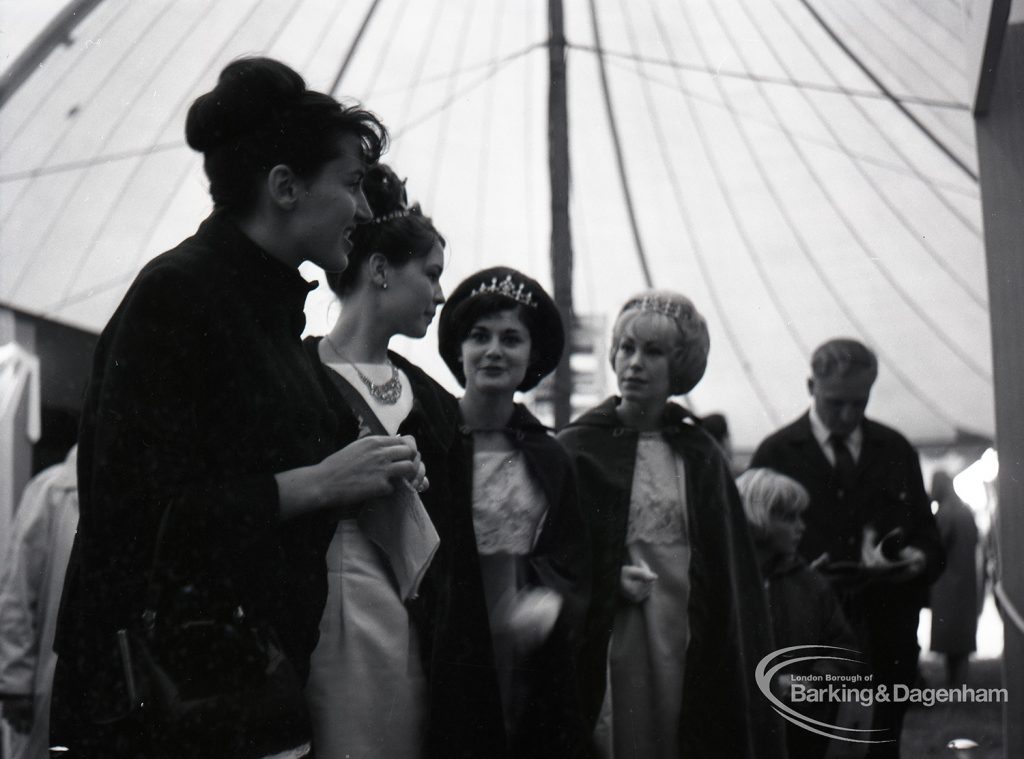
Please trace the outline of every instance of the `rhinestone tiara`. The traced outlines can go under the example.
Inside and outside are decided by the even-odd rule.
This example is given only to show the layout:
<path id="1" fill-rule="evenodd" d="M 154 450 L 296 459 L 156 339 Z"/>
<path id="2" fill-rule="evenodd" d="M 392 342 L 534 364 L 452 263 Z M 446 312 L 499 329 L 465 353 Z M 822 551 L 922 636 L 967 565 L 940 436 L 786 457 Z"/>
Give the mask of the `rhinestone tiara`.
<path id="1" fill-rule="evenodd" d="M 537 308 L 538 304 L 531 291 L 527 289 L 525 284 L 514 282 L 511 275 L 506 275 L 501 281 L 496 277 L 491 278 L 490 283 L 482 283 L 470 292 L 470 297 L 487 294 L 497 294 L 511 299 L 523 305 L 533 308 Z"/>
<path id="2" fill-rule="evenodd" d="M 411 213 L 411 208 L 401 208 L 383 215 L 374 217 L 366 223 L 373 224 L 380 224 L 392 220 L 409 216 Z"/>
<path id="3" fill-rule="evenodd" d="M 662 314 L 675 319 L 681 318 L 683 311 L 681 304 L 671 302 L 663 298 L 655 296 L 644 296 L 630 302 L 625 310 L 637 310 Z"/>

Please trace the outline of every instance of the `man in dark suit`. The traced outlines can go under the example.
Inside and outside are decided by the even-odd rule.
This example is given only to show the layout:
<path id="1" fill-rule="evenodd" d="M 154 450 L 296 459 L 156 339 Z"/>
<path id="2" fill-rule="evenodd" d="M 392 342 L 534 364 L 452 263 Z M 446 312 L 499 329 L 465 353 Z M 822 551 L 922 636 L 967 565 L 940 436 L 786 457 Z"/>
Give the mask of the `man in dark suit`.
<path id="1" fill-rule="evenodd" d="M 874 673 L 876 685 L 885 684 L 891 697 L 894 684 L 914 685 L 919 651 L 916 635 L 919 612 L 927 600 L 928 586 L 942 570 L 942 551 L 916 451 L 899 432 L 863 417 L 878 369 L 876 356 L 858 341 L 837 338 L 821 345 L 813 354 L 808 388 L 813 401 L 808 412 L 762 441 L 749 465 L 773 469 L 799 481 L 810 492 L 811 502 L 803 517 L 807 529 L 798 549 L 804 558 L 836 578 L 835 588 Z M 887 741 L 871 745 L 869 757 L 897 757 L 906 703 L 876 702 L 872 727 L 886 730 L 872 737 Z"/>

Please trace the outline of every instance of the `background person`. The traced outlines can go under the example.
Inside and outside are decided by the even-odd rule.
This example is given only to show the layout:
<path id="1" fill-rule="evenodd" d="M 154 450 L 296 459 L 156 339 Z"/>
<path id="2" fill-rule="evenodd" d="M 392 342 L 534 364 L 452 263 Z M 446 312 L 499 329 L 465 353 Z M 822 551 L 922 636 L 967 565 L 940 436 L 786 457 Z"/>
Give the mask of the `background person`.
<path id="1" fill-rule="evenodd" d="M 720 448 L 670 396 L 690 392 L 705 372 L 710 340 L 705 320 L 686 297 L 670 291 L 648 291 L 626 301 L 612 329 L 611 358 L 621 396 L 609 398 L 568 425 L 558 436 L 574 460 L 593 553 L 593 592 L 582 650 L 580 685 L 588 727 L 594 728 L 603 704 L 611 725 L 610 735 L 599 734 L 604 754 L 616 757 L 777 757 L 784 753 L 781 725 L 753 681 L 757 661 L 772 651 L 771 630 L 755 557 L 736 487 Z"/>
<path id="2" fill-rule="evenodd" d="M 798 646 L 822 645 L 856 650 L 856 641 L 828 582 L 804 562 L 796 550 L 804 531 L 802 516 L 809 504 L 808 492 L 795 480 L 767 469 L 750 469 L 739 475 L 737 482 L 764 580 L 776 649 Z M 789 756 L 795 759 L 819 759 L 825 756 L 831 740 L 787 721 L 786 732 Z M 778 695 L 786 699 L 789 695 L 788 678 L 793 674 L 822 676 L 847 671 L 834 661 L 822 658 L 812 662 L 787 666 Z M 834 725 L 838 704 L 796 704 L 796 711 L 818 721 Z M 826 656 L 843 656 L 840 652 L 819 652 Z M 792 656 L 814 655 L 814 651 L 803 651 Z"/>
<path id="3" fill-rule="evenodd" d="M 809 412 L 764 440 L 752 456 L 751 467 L 771 468 L 797 480 L 810 493 L 810 505 L 803 515 L 806 528 L 799 549 L 804 559 L 838 578 L 836 587 L 845 613 L 858 638 L 859 647 L 868 656 L 878 684 L 912 686 L 917 676 L 919 611 L 927 600 L 928 586 L 942 569 L 942 550 L 924 487 L 917 453 L 900 433 L 863 416 L 879 369 L 875 355 L 859 341 L 835 338 L 818 347 L 812 357 L 808 387 L 812 400 Z M 871 745 L 868 756 L 897 757 L 906 703 L 880 702 L 874 705 L 873 728 L 887 730 L 883 735 L 889 742 Z"/>
<path id="4" fill-rule="evenodd" d="M 583 730 L 575 684 L 577 646 L 589 581 L 588 544 L 569 457 L 548 431 L 523 405 L 514 402 L 515 392 L 529 390 L 557 367 L 564 344 L 564 331 L 556 305 L 536 281 L 513 269 L 498 266 L 472 274 L 456 288 L 441 313 L 438 350 L 465 392 L 459 403 L 466 436 L 465 470 L 472 496 L 472 513 L 502 704 L 507 744 L 513 757 L 574 757 L 583 747 Z"/>
<path id="5" fill-rule="evenodd" d="M 76 469 L 77 447 L 72 447 L 64 461 L 40 472 L 27 484 L 11 527 L 11 538 L 0 581 L 0 706 L 4 720 L 12 730 L 11 759 L 47 759 L 49 755 L 49 721 L 50 699 L 56 657 L 52 648 L 62 587 L 78 520 L 78 494 Z"/>
<path id="6" fill-rule="evenodd" d="M 700 423 L 703 428 L 716 442 L 720 446 L 727 461 L 730 465 L 730 468 L 734 468 L 733 455 L 733 449 L 727 419 L 723 414 L 715 412 L 701 417 Z"/>
<path id="7" fill-rule="evenodd" d="M 331 272 L 345 269 L 355 224 L 370 217 L 361 184 L 367 167 L 376 162 L 387 141 L 385 129 L 374 115 L 307 89 L 301 77 L 282 63 L 264 58 L 245 58 L 225 66 L 214 89 L 193 102 L 186 123 L 186 141 L 202 153 L 215 209 L 193 236 L 145 265 L 100 336 L 83 414 L 79 446 L 80 523 L 59 618 L 51 732 L 73 757 L 130 757 L 203 755 L 261 757 L 287 750 L 300 751 L 310 737 L 304 720 L 241 726 L 232 719 L 213 725 L 212 745 L 187 746 L 180 731 L 154 736 L 133 716 L 116 631 L 138 625 L 159 524 L 169 514 L 158 574 L 212 613 L 241 607 L 249 623 L 271 627 L 301 680 L 305 678 L 326 591 L 324 554 L 334 526 L 326 511 L 393 491 L 395 480 L 421 481 L 423 469 L 411 444 L 395 437 L 367 438 L 337 451 L 336 419 L 301 342 L 304 300 L 312 286 L 297 273 L 298 264 L 308 260 Z M 234 670 L 210 674 L 211 682 L 231 681 Z"/>
<path id="8" fill-rule="evenodd" d="M 978 614 L 980 610 L 978 575 L 978 531 L 973 512 L 956 493 L 952 479 L 946 471 L 938 470 L 932 477 L 931 499 L 939 504 L 935 517 L 945 557 L 945 568 L 931 588 L 930 603 L 932 615 L 930 649 L 944 655 L 948 687 L 958 687 L 967 683 L 970 654 L 976 650 L 976 637 Z"/>

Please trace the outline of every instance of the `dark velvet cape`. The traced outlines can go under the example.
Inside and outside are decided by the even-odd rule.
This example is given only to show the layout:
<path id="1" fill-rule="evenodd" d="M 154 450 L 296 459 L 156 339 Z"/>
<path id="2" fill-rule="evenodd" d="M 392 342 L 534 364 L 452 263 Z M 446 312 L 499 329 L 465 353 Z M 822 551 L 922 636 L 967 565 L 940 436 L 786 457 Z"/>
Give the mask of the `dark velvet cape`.
<path id="1" fill-rule="evenodd" d="M 669 403 L 659 424 L 666 441 L 684 462 L 691 547 L 689 622 L 691 636 L 686 658 L 680 726 L 682 757 L 689 759 L 784 757 L 782 724 L 756 686 L 755 669 L 760 659 L 775 649 L 757 561 L 736 487 L 719 448 L 682 407 Z M 558 437 L 575 462 L 580 492 L 580 501 L 591 537 L 593 560 L 592 600 L 586 622 L 580 668 L 580 687 L 589 726 L 595 725 L 605 692 L 608 647 L 617 608 L 622 601 L 619 586 L 620 569 L 626 557 L 626 537 L 638 432 L 621 424 L 616 412 L 619 399 L 612 396 L 567 426 Z"/>
<path id="2" fill-rule="evenodd" d="M 524 455 L 527 467 L 544 494 L 548 509 L 537 543 L 526 559 L 526 585 L 555 589 L 563 598 L 563 607 L 554 630 L 542 646 L 530 656 L 524 666 L 526 680 L 522 685 L 529 694 L 525 713 L 521 718 L 522 729 L 515 735 L 507 736 L 506 743 L 515 759 L 570 759 L 581 752 L 585 741 L 584 724 L 576 686 L 576 669 L 582 626 L 589 597 L 590 569 L 589 542 L 578 499 L 574 473 L 567 453 L 543 425 L 522 405 L 516 404 L 505 429 L 509 442 Z M 462 486 L 470 498 L 472 493 L 473 444 L 471 432 L 463 427 L 464 459 L 464 478 Z"/>

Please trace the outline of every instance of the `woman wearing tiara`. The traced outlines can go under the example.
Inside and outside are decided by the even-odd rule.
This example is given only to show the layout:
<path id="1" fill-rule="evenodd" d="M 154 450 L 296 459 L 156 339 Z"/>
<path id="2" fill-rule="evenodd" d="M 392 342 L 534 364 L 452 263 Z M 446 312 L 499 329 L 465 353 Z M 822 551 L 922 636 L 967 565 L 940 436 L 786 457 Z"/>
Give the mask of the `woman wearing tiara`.
<path id="1" fill-rule="evenodd" d="M 575 686 L 575 662 L 579 627 L 585 607 L 589 574 L 586 534 L 576 495 L 576 482 L 567 456 L 545 427 L 514 399 L 516 392 L 532 389 L 559 364 L 565 335 L 557 307 L 537 282 L 513 269 L 498 266 L 472 275 L 457 286 L 440 314 L 439 352 L 465 391 L 459 403 L 464 426 L 466 490 L 472 494 L 472 515 L 493 648 L 493 667 L 497 670 L 505 729 L 503 745 L 514 758 L 575 757 L 583 746 L 582 723 Z M 487 756 L 497 756 L 501 743 Z"/>
<path id="2" fill-rule="evenodd" d="M 669 291 L 652 291 L 630 298 L 621 310 L 612 332 L 611 359 L 620 392 L 571 422 L 558 436 L 575 462 L 593 550 L 593 595 L 584 632 L 580 685 L 588 727 L 597 725 L 594 748 L 601 757 L 660 759 L 703 757 L 774 757 L 783 755 L 782 732 L 754 683 L 755 666 L 773 647 L 756 561 L 738 495 L 727 465 L 717 445 L 670 396 L 690 392 L 705 372 L 710 341 L 705 321 L 686 297 Z"/>
<path id="3" fill-rule="evenodd" d="M 341 444 L 374 434 L 400 435 L 418 449 L 430 484 L 417 495 L 404 490 L 388 502 L 364 503 L 341 513 L 327 559 L 329 589 L 306 693 L 314 724 L 314 749 L 317 756 L 410 758 L 428 755 L 440 757 L 490 755 L 486 742 L 501 725 L 496 681 L 474 668 L 459 669 L 452 659 L 485 650 L 486 617 L 479 584 L 452 596 L 452 552 L 472 541 L 472 525 L 453 501 L 451 461 L 458 458 L 457 406 L 455 400 L 423 371 L 388 348 L 392 336 L 423 337 L 444 299 L 440 279 L 444 266 L 444 239 L 418 205 L 408 206 L 404 184 L 389 167 L 379 164 L 368 171 L 364 188 L 373 217 L 353 232 L 349 267 L 327 279 L 341 303 L 340 316 L 326 337 L 307 340 L 341 426 Z M 379 528 L 387 532 L 418 497 L 422 499 L 419 540 L 399 547 L 385 545 Z M 408 562 L 423 576 L 418 587 L 408 585 Z M 473 564 L 461 573 L 479 572 Z M 460 641 L 451 639 L 460 625 Z"/>

